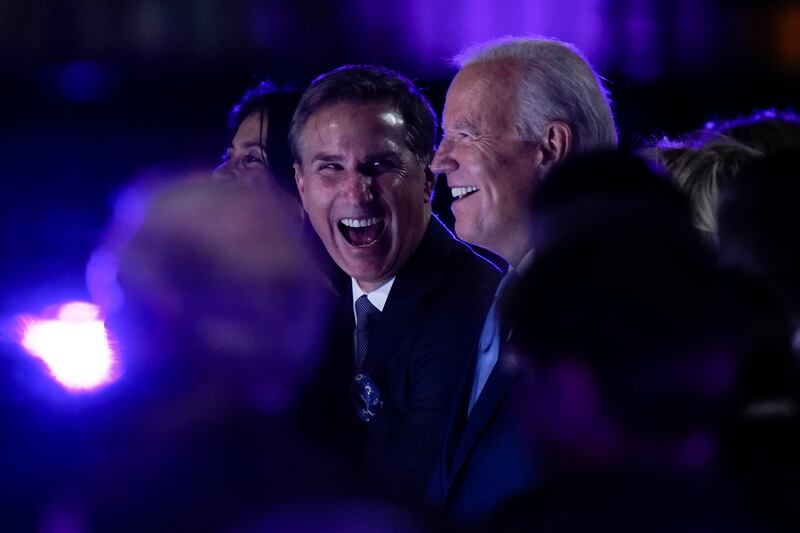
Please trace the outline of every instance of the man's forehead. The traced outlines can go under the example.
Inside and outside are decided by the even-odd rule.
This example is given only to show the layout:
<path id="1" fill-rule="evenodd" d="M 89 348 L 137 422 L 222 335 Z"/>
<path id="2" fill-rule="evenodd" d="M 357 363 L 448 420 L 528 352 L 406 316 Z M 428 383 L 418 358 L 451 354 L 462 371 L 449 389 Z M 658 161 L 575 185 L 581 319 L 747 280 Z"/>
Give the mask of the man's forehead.
<path id="1" fill-rule="evenodd" d="M 450 89 L 456 87 L 463 91 L 470 91 L 479 95 L 484 99 L 506 98 L 515 94 L 518 90 L 522 71 L 520 61 L 512 58 L 505 58 L 497 60 L 485 61 L 468 65 L 458 72 Z"/>
<path id="2" fill-rule="evenodd" d="M 343 134 L 366 130 L 373 130 L 375 135 L 391 135 L 405 130 L 405 124 L 402 114 L 389 104 L 381 102 L 357 102 L 346 101 L 342 102 L 334 102 L 315 111 L 308 117 L 301 131 L 301 139 L 315 130 L 319 133 L 323 130 Z"/>
<path id="3" fill-rule="evenodd" d="M 314 158 L 321 154 L 327 157 L 342 149 L 354 149 L 366 156 L 375 153 L 400 153 L 406 150 L 404 143 L 405 122 L 401 114 L 388 103 L 378 102 L 337 102 L 322 108 L 311 115 L 303 128 L 300 138 L 301 150 L 309 149 L 316 153 L 306 155 Z"/>
<path id="4" fill-rule="evenodd" d="M 377 101 L 365 101 L 367 102 L 344 100 L 346 101 L 335 101 L 321 107 L 309 116 L 308 122 L 316 120 L 329 120 L 334 119 L 337 121 L 345 124 L 350 121 L 355 117 L 362 118 L 371 118 L 376 119 L 376 122 L 391 126 L 404 126 L 404 120 L 401 113 L 389 102 Z"/>
<path id="5" fill-rule="evenodd" d="M 518 100 L 519 82 L 518 62 L 501 60 L 473 64 L 466 66 L 457 74 L 448 91 L 444 109 L 444 118 L 448 127 L 464 127 L 475 126 L 484 122 L 504 122 L 512 117 L 514 106 Z"/>

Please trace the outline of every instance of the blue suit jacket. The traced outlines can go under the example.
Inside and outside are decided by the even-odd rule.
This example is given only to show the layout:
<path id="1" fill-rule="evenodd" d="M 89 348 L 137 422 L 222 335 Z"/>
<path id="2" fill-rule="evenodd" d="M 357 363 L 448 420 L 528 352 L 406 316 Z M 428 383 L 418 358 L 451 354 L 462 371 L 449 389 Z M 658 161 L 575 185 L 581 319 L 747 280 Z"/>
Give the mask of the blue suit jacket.
<path id="1" fill-rule="evenodd" d="M 443 509 L 457 523 L 473 523 L 487 519 L 498 506 L 510 498 L 529 490 L 537 480 L 537 470 L 532 449 L 519 422 L 520 413 L 517 409 L 525 403 L 515 400 L 530 385 L 528 376 L 521 372 L 513 357 L 504 357 L 502 352 L 469 416 L 467 410 L 474 377 L 477 348 L 475 344 L 472 357 L 459 389 L 446 430 L 440 457 L 429 484 L 427 499 L 429 505 Z"/>

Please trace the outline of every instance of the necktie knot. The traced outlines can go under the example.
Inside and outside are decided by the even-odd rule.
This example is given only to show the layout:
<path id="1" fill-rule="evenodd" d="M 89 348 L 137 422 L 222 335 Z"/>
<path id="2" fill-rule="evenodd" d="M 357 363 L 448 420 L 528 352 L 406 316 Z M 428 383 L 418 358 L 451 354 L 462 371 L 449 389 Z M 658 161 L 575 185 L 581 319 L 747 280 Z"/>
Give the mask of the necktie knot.
<path id="1" fill-rule="evenodd" d="M 367 295 L 362 295 L 355 301 L 356 319 L 357 323 L 356 325 L 357 329 L 368 329 L 375 317 L 380 314 L 380 310 L 375 307 L 368 299 Z"/>

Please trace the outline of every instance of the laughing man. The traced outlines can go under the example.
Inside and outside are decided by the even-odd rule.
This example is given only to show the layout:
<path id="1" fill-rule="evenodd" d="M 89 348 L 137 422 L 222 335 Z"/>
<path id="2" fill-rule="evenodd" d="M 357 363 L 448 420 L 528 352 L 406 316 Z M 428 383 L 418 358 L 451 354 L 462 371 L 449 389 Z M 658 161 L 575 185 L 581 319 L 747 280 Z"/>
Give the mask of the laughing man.
<path id="1" fill-rule="evenodd" d="M 304 93 L 294 115 L 289 140 L 295 159 L 296 182 L 305 211 L 330 256 L 346 276 L 339 289 L 343 322 L 351 344 L 337 364 L 348 369 L 350 384 L 343 384 L 330 402 L 353 400 L 352 421 L 357 427 L 342 427 L 341 432 L 356 431 L 355 444 L 366 468 L 396 494 L 421 501 L 437 455 L 448 411 L 460 378 L 472 354 L 499 278 L 497 269 L 451 235 L 430 210 L 435 178 L 430 169 L 436 135 L 436 119 L 429 103 L 408 79 L 388 69 L 370 66 L 345 66 L 318 77 Z"/>

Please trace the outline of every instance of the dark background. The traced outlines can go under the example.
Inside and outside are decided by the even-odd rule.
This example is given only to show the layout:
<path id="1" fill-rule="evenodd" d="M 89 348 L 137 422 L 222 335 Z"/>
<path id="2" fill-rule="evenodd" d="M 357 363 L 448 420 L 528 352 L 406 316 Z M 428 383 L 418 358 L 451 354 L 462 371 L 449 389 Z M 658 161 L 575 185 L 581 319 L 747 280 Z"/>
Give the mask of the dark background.
<path id="1" fill-rule="evenodd" d="M 785 1 L 653 0 L 329 0 L 161 0 L 0 0 L 0 195 L 2 206 L 0 217 L 0 318 L 70 298 L 86 298 L 84 266 L 109 216 L 116 193 L 131 178 L 149 169 L 189 162 L 211 168 L 226 145 L 226 114 L 242 92 L 262 76 L 302 88 L 317 74 L 348 62 L 378 63 L 397 69 L 418 81 L 439 112 L 452 73 L 446 60 L 470 43 L 508 34 L 538 33 L 576 43 L 608 81 L 624 148 L 633 148 L 657 135 L 682 133 L 716 118 L 737 116 L 760 108 L 797 106 L 800 86 L 800 4 Z"/>

